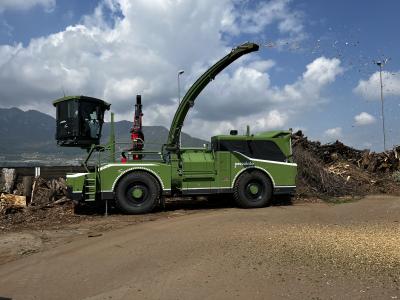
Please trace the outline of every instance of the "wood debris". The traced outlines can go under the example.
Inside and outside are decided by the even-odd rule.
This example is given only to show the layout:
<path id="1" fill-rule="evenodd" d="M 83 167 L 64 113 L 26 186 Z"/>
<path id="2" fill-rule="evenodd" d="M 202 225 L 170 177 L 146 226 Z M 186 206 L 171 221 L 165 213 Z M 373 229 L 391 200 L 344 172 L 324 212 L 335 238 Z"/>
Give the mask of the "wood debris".
<path id="1" fill-rule="evenodd" d="M 34 180 L 30 205 L 33 206 L 44 206 L 54 204 L 59 204 L 68 201 L 67 194 L 67 187 L 65 179 L 61 178 L 49 180 L 47 181 L 40 177 L 38 177 Z"/>
<path id="2" fill-rule="evenodd" d="M 297 193 L 301 196 L 348 196 L 363 195 L 369 193 L 384 193 L 399 192 L 400 188 L 398 183 L 394 181 L 392 174 L 399 171 L 400 165 L 400 159 L 399 157 L 400 147 L 397 147 L 390 151 L 379 153 L 371 152 L 368 150 L 359 150 L 349 147 L 338 141 L 331 144 L 322 144 L 318 142 L 309 141 L 300 130 L 292 135 L 294 158 L 298 165 L 298 172 Z"/>

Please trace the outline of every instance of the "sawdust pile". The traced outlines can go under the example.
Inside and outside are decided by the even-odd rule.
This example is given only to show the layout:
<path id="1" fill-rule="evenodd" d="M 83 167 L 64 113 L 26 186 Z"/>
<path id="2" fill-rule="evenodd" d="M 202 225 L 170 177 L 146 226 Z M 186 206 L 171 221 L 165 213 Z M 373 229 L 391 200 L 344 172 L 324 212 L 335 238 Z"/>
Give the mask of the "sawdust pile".
<path id="1" fill-rule="evenodd" d="M 400 194 L 399 173 L 400 161 L 399 157 L 400 151 L 400 147 L 381 153 L 370 152 L 369 150 L 359 150 L 349 147 L 338 141 L 334 143 L 322 145 L 320 142 L 309 141 L 300 130 L 292 136 L 294 158 L 298 165 L 297 192 L 297 197 L 308 197 L 312 196 L 323 197 L 362 196 L 367 194 L 380 193 Z"/>

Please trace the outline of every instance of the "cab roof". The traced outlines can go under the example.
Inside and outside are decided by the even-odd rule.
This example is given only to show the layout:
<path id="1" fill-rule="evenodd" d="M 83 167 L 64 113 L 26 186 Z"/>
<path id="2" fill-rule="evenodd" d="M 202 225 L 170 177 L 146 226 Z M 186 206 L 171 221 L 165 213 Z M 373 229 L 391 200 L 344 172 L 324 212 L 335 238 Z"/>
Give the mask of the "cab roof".
<path id="1" fill-rule="evenodd" d="M 60 103 L 65 101 L 76 100 L 81 101 L 85 101 L 97 103 L 102 105 L 106 107 L 106 109 L 109 109 L 111 105 L 105 101 L 97 98 L 86 96 L 81 95 L 77 96 L 65 96 L 56 100 L 53 101 L 53 105 L 55 106 Z"/>
<path id="2" fill-rule="evenodd" d="M 291 135 L 291 131 L 287 130 L 274 130 L 276 131 L 271 131 L 261 132 L 249 135 L 250 136 L 244 135 L 219 135 L 212 137 L 212 139 L 227 140 L 241 140 L 245 138 L 266 139 L 271 138 L 275 138 L 284 137 L 290 135 Z"/>

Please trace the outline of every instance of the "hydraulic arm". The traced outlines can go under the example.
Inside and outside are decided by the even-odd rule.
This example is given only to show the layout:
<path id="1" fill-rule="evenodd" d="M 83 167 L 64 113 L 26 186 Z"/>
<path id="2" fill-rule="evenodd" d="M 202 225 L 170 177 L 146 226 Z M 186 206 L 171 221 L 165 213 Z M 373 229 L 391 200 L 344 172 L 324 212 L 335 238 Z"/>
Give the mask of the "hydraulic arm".
<path id="1" fill-rule="evenodd" d="M 183 98 L 175 114 L 171 125 L 167 142 L 164 149 L 169 152 L 179 152 L 179 137 L 186 116 L 190 108 L 193 107 L 195 99 L 208 84 L 211 81 L 223 70 L 233 62 L 243 55 L 256 51 L 258 51 L 259 47 L 256 43 L 245 43 L 231 50 L 231 52 L 216 63 L 201 76 L 197 80 L 189 89 Z"/>
<path id="2" fill-rule="evenodd" d="M 143 118 L 141 99 L 141 95 L 137 95 L 136 100 L 135 108 L 135 112 L 133 126 L 130 131 L 131 135 L 132 145 L 132 151 L 140 151 L 143 149 L 144 143 L 144 136 L 142 128 L 142 116 Z M 141 159 L 142 156 L 138 154 L 134 154 L 132 159 L 136 160 Z"/>

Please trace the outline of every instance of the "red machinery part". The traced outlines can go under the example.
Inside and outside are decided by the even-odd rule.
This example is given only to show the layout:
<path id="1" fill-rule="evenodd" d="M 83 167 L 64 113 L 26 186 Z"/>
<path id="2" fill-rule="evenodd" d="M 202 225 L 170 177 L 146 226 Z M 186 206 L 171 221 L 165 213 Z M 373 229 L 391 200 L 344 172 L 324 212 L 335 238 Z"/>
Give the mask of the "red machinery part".
<path id="1" fill-rule="evenodd" d="M 142 128 L 142 116 L 143 118 L 141 99 L 141 95 L 137 95 L 136 99 L 135 110 L 133 126 L 130 132 L 131 133 L 132 147 L 132 151 L 140 151 L 143 149 L 144 145 L 144 136 Z M 134 154 L 133 157 L 134 160 L 139 160 L 143 157 L 139 154 Z"/>

